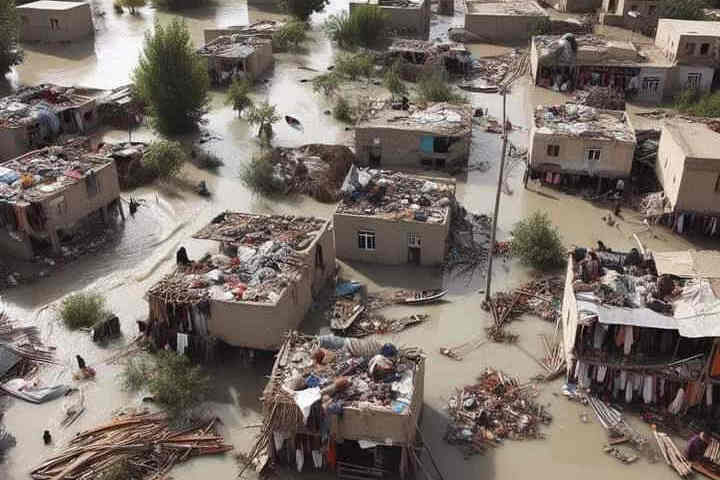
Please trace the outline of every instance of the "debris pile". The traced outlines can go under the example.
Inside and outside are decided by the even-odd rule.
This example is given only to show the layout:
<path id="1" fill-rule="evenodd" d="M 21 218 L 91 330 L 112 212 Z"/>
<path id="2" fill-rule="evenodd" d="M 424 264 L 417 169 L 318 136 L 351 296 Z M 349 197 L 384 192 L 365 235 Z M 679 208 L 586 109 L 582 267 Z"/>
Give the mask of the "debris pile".
<path id="1" fill-rule="evenodd" d="M 397 333 L 414 326 L 429 320 L 430 315 L 426 314 L 414 314 L 409 316 L 398 318 L 387 318 L 381 315 L 372 314 L 367 316 L 363 316 L 352 324 L 354 325 L 349 329 L 348 334 L 353 337 L 362 337 L 375 334 Z"/>
<path id="2" fill-rule="evenodd" d="M 450 74 L 467 74 L 471 68 L 471 55 L 462 43 L 445 42 L 439 43 L 413 39 L 395 39 L 385 52 L 381 53 L 377 58 L 381 63 L 387 66 L 399 61 L 401 79 L 408 81 L 415 82 L 422 72 L 427 71 L 425 67 L 446 69 Z"/>
<path id="3" fill-rule="evenodd" d="M 77 434 L 64 451 L 46 461 L 31 471 L 31 478 L 38 480 L 43 480 L 51 478 L 71 478 L 79 480 L 87 480 L 94 479 L 107 470 L 116 468 L 120 465 L 127 469 L 125 478 L 164 478 L 175 465 L 196 456 L 225 453 L 233 449 L 215 431 L 216 420 L 197 423 L 181 430 L 172 430 L 166 414 L 139 414 L 122 417 L 118 417 L 109 423 Z"/>
<path id="4" fill-rule="evenodd" d="M 471 213 L 457 203 L 452 204 L 453 211 L 451 217 L 452 222 L 449 231 L 447 253 L 442 267 L 444 272 L 456 275 L 463 275 L 471 277 L 478 271 L 483 272 L 488 256 L 488 249 L 491 220 L 487 215 Z"/>
<path id="5" fill-rule="evenodd" d="M 499 371 L 489 368 L 477 379 L 478 383 L 461 388 L 448 400 L 448 409 L 451 420 L 446 431 L 445 440 L 449 443 L 458 446 L 466 456 L 484 452 L 488 446 L 499 446 L 504 439 L 519 440 L 545 438 L 539 427 L 551 423 L 552 417 L 545 409 L 534 400 L 538 393 L 534 384 L 520 384 L 519 380 L 508 376 Z"/>
<path id="6" fill-rule="evenodd" d="M 476 350 L 488 342 L 485 336 L 478 336 L 468 341 L 453 347 L 443 347 L 440 349 L 440 353 L 454 360 L 459 361 L 463 360 L 464 357 Z"/>
<path id="7" fill-rule="evenodd" d="M 581 136 L 587 139 L 594 138 L 636 143 L 634 130 L 627 120 L 625 113 L 598 109 L 589 106 L 567 103 L 563 105 L 546 106 L 538 105 L 535 111 L 534 120 L 538 133 L 573 136 Z"/>
<path id="8" fill-rule="evenodd" d="M 539 362 L 542 367 L 546 371 L 544 375 L 540 375 L 539 378 L 544 381 L 550 381 L 565 373 L 566 365 L 566 359 L 561 340 L 556 332 L 555 336 L 551 339 L 545 334 L 540 335 L 541 340 L 545 353 L 543 359 Z"/>
<path id="9" fill-rule="evenodd" d="M 625 110 L 625 98 L 624 91 L 610 87 L 590 86 L 575 92 L 575 103 L 595 108 L 609 110 Z"/>
<path id="10" fill-rule="evenodd" d="M 24 327 L 18 327 L 0 304 L 0 380 L 15 377 L 23 377 L 37 369 L 37 363 L 55 364 L 54 356 L 51 351 L 43 347 L 40 337 L 40 331 L 36 326 Z"/>

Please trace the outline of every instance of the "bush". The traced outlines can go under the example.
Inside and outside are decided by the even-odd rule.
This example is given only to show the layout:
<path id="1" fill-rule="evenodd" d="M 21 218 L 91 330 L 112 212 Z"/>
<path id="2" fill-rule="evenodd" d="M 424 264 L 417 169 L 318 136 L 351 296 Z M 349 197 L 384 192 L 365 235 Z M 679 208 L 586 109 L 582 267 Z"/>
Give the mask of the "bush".
<path id="1" fill-rule="evenodd" d="M 14 66 L 22 63 L 24 56 L 23 52 L 19 45 L 19 37 L 20 19 L 16 9 L 15 0 L 2 0 L 0 3 L 0 78 Z"/>
<path id="2" fill-rule="evenodd" d="M 454 92 L 452 87 L 448 82 L 448 73 L 443 69 L 432 68 L 423 72 L 419 77 L 417 84 L 418 95 L 421 101 L 428 102 L 466 103 L 467 99 L 463 96 Z"/>
<path id="3" fill-rule="evenodd" d="M 167 178 L 175 176 L 180 170 L 186 158 L 185 152 L 180 144 L 176 141 L 162 140 L 151 142 L 145 152 L 143 159 L 143 166 L 153 173 L 157 178 Z"/>
<path id="4" fill-rule="evenodd" d="M 322 92 L 326 96 L 330 96 L 334 95 L 339 87 L 340 79 L 338 75 L 334 73 L 327 73 L 318 76 L 312 79 L 313 89 L 316 92 Z"/>
<path id="5" fill-rule="evenodd" d="M 192 409 L 199 405 L 205 398 L 209 390 L 209 379 L 204 373 L 201 367 L 197 365 L 192 365 L 187 356 L 177 354 L 171 351 L 160 351 L 157 355 L 155 367 L 148 381 L 148 388 L 155 401 L 163 405 L 173 417 L 184 417 L 189 415 Z"/>
<path id="6" fill-rule="evenodd" d="M 337 55 L 335 63 L 335 72 L 339 75 L 347 76 L 351 80 L 355 80 L 360 76 L 364 76 L 368 78 L 368 81 L 372 76 L 375 69 L 374 56 L 370 54 L 359 54 L 355 55 L 351 54 L 347 54 L 343 55 Z"/>
<path id="7" fill-rule="evenodd" d="M 407 88 L 401 79 L 400 75 L 401 63 L 399 62 L 395 62 L 385 71 L 383 82 L 385 87 L 389 90 L 393 97 L 393 98 L 405 95 L 407 94 Z"/>
<path id="8" fill-rule="evenodd" d="M 282 192 L 283 188 L 283 184 L 274 174 L 274 168 L 269 153 L 262 154 L 254 154 L 249 162 L 241 167 L 240 176 L 241 182 L 250 190 L 261 195 L 271 196 Z"/>
<path id="9" fill-rule="evenodd" d="M 685 20 L 705 20 L 706 17 L 704 9 L 706 8 L 706 0 L 661 0 L 658 5 L 658 18 L 665 18 Z"/>
<path id="10" fill-rule="evenodd" d="M 696 90 L 692 89 L 688 89 L 683 91 L 675 97 L 675 108 L 682 113 L 694 116 L 703 117 L 716 117 L 720 116 L 720 92 L 701 94 Z"/>
<path id="11" fill-rule="evenodd" d="M 564 264 L 566 251 L 562 244 L 561 238 L 556 228 L 545 213 L 535 212 L 527 218 L 516 223 L 512 231 L 511 253 L 521 259 L 522 263 L 543 271 L 554 269 Z"/>
<path id="12" fill-rule="evenodd" d="M 117 0 L 120 6 L 128 8 L 133 16 L 136 12 L 135 8 L 139 8 L 146 5 L 146 0 Z"/>
<path id="13" fill-rule="evenodd" d="M 122 386 L 125 390 L 132 391 L 137 391 L 147 384 L 152 370 L 150 364 L 144 359 L 135 358 L 129 360 L 125 365 L 124 369 L 121 374 Z"/>
<path id="14" fill-rule="evenodd" d="M 232 105 L 233 109 L 237 111 L 239 116 L 245 108 L 252 107 L 253 103 L 249 95 L 251 88 L 250 82 L 244 78 L 235 78 L 228 89 L 226 100 L 226 104 Z"/>
<path id="15" fill-rule="evenodd" d="M 383 41 L 387 22 L 387 15 L 382 9 L 375 5 L 364 5 L 353 9 L 350 14 L 344 12 L 338 15 L 333 15 L 329 17 L 324 26 L 325 31 L 329 38 L 334 41 L 342 48 L 371 47 Z"/>
<path id="16" fill-rule="evenodd" d="M 269 142 L 273 135 L 272 128 L 273 124 L 280 120 L 280 118 L 277 114 L 275 105 L 271 105 L 266 101 L 258 105 L 253 105 L 249 110 L 247 116 L 247 121 L 252 125 L 258 125 L 258 136 L 260 136 L 263 141 Z"/>
<path id="17" fill-rule="evenodd" d="M 291 50 L 295 51 L 299 50 L 300 44 L 304 43 L 307 39 L 307 32 L 309 25 L 302 21 L 295 20 L 287 23 L 278 29 L 272 36 L 273 50 L 276 51 L 284 51 Z"/>
<path id="18" fill-rule="evenodd" d="M 85 328 L 89 328 L 99 321 L 104 319 L 106 314 L 104 297 L 98 293 L 76 293 L 67 297 L 62 301 L 60 309 L 60 316 L 67 327 L 71 329 Z"/>
<path id="19" fill-rule="evenodd" d="M 152 2 L 155 7 L 160 9 L 175 10 L 187 8 L 196 8 L 204 5 L 208 2 L 205 0 L 152 0 Z"/>
<path id="20" fill-rule="evenodd" d="M 328 2 L 328 0 L 282 0 L 282 5 L 286 12 L 302 21 L 306 21 L 312 13 L 319 12 L 323 10 Z"/>
<path id="21" fill-rule="evenodd" d="M 348 102 L 344 97 L 338 97 L 335 105 L 333 109 L 333 115 L 335 119 L 342 122 L 349 123 L 353 123 L 353 112 L 352 108 Z"/>
<path id="22" fill-rule="evenodd" d="M 205 111 L 208 103 L 209 78 L 206 60 L 197 54 L 192 44 L 186 24 L 176 19 L 164 27 L 156 20 L 153 33 L 146 33 L 143 53 L 133 74 L 134 92 L 140 101 L 146 105 L 153 118 L 153 124 L 161 132 L 167 134 L 183 133 L 195 128 Z"/>

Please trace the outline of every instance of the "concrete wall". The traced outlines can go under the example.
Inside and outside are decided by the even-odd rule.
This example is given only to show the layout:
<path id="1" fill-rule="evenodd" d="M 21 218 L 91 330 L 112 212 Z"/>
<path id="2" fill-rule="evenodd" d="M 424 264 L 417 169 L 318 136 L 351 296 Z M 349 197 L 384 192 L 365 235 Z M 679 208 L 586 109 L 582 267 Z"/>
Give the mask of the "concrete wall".
<path id="1" fill-rule="evenodd" d="M 550 171 L 571 174 L 594 175 L 607 178 L 629 177 L 631 169 L 635 145 L 632 143 L 601 139 L 596 139 L 539 133 L 534 126 L 531 133 L 529 157 L 530 161 L 530 167 L 539 171 Z M 586 158 L 587 149 L 601 149 L 600 159 L 592 170 Z M 547 145 L 559 145 L 559 153 L 557 157 L 547 155 Z"/>
<path id="2" fill-rule="evenodd" d="M 387 14 L 387 29 L 391 32 L 391 36 L 415 38 L 425 40 L 429 39 L 430 25 L 430 4 L 429 0 L 424 0 L 420 8 L 411 8 L 388 6 L 381 6 L 382 10 Z M 369 4 L 364 2 L 352 2 L 349 4 L 350 12 L 357 8 Z"/>
<path id="3" fill-rule="evenodd" d="M 572 361 L 574 358 L 574 347 L 577 328 L 578 314 L 577 302 L 572 284 L 574 277 L 572 255 L 568 259 L 561 315 L 562 332 L 568 372 L 572 367 Z"/>
<path id="4" fill-rule="evenodd" d="M 26 127 L 4 127 L 0 129 L 0 162 L 1 162 L 15 158 L 29 151 L 30 147 Z"/>
<path id="5" fill-rule="evenodd" d="M 470 146 L 470 136 L 461 138 L 451 146 L 447 153 L 430 153 L 421 151 L 420 146 L 422 137 L 426 135 L 433 135 L 425 132 L 386 128 L 376 128 L 371 127 L 355 127 L 355 148 L 358 162 L 362 165 L 368 165 L 370 152 L 373 147 L 375 139 L 379 139 L 381 148 L 381 166 L 416 167 L 429 163 L 435 165 L 437 160 L 444 160 L 447 167 L 466 163 L 468 159 Z"/>
<path id="6" fill-rule="evenodd" d="M 505 43 L 512 43 L 529 40 L 536 25 L 540 22 L 548 18 L 544 16 L 498 15 L 485 15 L 465 12 L 465 30 L 466 30 L 490 42 Z"/>
<path id="7" fill-rule="evenodd" d="M 59 42 L 76 40 L 91 36 L 94 32 L 89 3 L 75 8 L 64 10 L 44 10 L 28 8 L 17 8 L 21 19 L 20 39 L 24 42 L 40 41 L 45 42 Z M 57 20 L 55 26 L 51 25 L 51 19 Z"/>
<path id="8" fill-rule="evenodd" d="M 655 38 L 655 44 L 670 61 L 689 65 L 701 65 L 712 66 L 716 65 L 720 56 L 720 40 L 717 36 L 695 35 L 681 34 L 675 30 L 674 26 L 671 20 L 659 19 L 657 31 Z M 707 44 L 708 50 L 706 54 L 701 53 L 703 44 Z M 689 49 L 688 44 L 693 44 L 692 48 Z"/>
<path id="9" fill-rule="evenodd" d="M 336 213 L 334 217 L 335 239 L 338 258 L 345 260 L 393 265 L 408 263 L 409 258 L 408 245 L 408 233 L 415 233 L 419 235 L 421 240 L 421 250 L 420 265 L 425 266 L 439 266 L 444 260 L 449 223 L 449 219 L 443 224 L 436 224 L 412 221 L 395 221 L 374 217 Z M 358 245 L 358 231 L 371 231 L 376 233 L 376 250 L 361 250 Z"/>
<path id="10" fill-rule="evenodd" d="M 638 79 L 638 90 L 636 96 L 631 100 L 646 103 L 657 103 L 661 102 L 664 96 L 667 80 L 668 69 L 664 67 L 642 67 Z M 649 81 L 655 79 L 659 80 L 657 83 Z"/>
<path id="11" fill-rule="evenodd" d="M 4 227 L 0 227 L 0 255 L 17 258 L 25 260 L 30 260 L 33 258 L 34 254 L 30 240 L 24 232 L 14 232 L 15 236 L 11 236 L 7 229 Z"/>
<path id="12" fill-rule="evenodd" d="M 684 90 L 691 87 L 693 84 L 689 83 L 690 79 L 699 74 L 701 79 L 693 87 L 702 92 L 706 92 L 710 90 L 712 85 L 714 74 L 714 68 L 703 66 L 697 66 L 675 65 L 669 70 L 666 81 L 664 95 L 666 97 L 672 97 Z"/>
<path id="13" fill-rule="evenodd" d="M 255 51 L 247 58 L 247 71 L 252 77 L 252 79 L 256 79 L 265 73 L 272 65 L 274 61 L 272 47 L 271 43 L 261 45 L 257 46 Z"/>
<path id="14" fill-rule="evenodd" d="M 602 4 L 601 0 L 560 0 L 554 4 L 555 8 L 562 12 L 573 13 L 582 13 L 593 12 L 599 9 Z"/>
<path id="15" fill-rule="evenodd" d="M 631 29 L 643 29 L 657 24 L 657 16 L 658 0 L 603 0 L 601 8 L 600 23 L 602 24 L 623 27 Z M 629 11 L 636 11 L 640 13 L 639 18 L 635 18 L 628 15 Z"/>

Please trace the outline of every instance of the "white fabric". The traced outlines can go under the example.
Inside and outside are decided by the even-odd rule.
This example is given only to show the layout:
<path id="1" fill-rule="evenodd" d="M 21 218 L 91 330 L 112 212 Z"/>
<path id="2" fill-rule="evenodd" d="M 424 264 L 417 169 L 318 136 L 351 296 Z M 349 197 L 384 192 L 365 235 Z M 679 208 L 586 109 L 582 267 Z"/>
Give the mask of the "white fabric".
<path id="1" fill-rule="evenodd" d="M 709 383 L 706 387 L 706 405 L 708 406 L 712 406 L 713 402 L 713 385 Z"/>
<path id="2" fill-rule="evenodd" d="M 185 352 L 188 346 L 188 335 L 183 333 L 178 332 L 177 335 L 177 353 L 182 356 Z"/>
<path id="3" fill-rule="evenodd" d="M 643 399 L 646 404 L 653 403 L 654 397 L 654 377 L 650 375 L 646 375 L 644 379 L 643 392 Z"/>
<path id="4" fill-rule="evenodd" d="M 627 371 L 623 370 L 622 370 L 620 374 L 620 388 L 624 390 L 626 388 L 627 382 Z"/>
<path id="5" fill-rule="evenodd" d="M 607 371 L 607 366 L 605 365 L 601 365 L 597 367 L 597 370 L 596 379 L 598 383 L 602 383 L 604 381 Z"/>
<path id="6" fill-rule="evenodd" d="M 275 431 L 273 431 L 273 436 L 275 447 L 276 452 L 280 451 L 286 439 L 289 438 L 289 435 L 283 432 Z"/>
<path id="7" fill-rule="evenodd" d="M 624 342 L 624 355 L 630 355 L 634 339 L 633 331 L 633 327 L 627 324 L 624 330 L 625 335 Z"/>
<path id="8" fill-rule="evenodd" d="M 678 414 L 682 408 L 684 401 L 685 396 L 685 392 L 683 388 L 680 388 L 677 393 L 675 398 L 668 407 L 669 412 L 674 415 Z"/>
<path id="9" fill-rule="evenodd" d="M 627 403 L 631 403 L 633 398 L 633 391 L 632 384 L 629 380 L 628 382 L 625 391 L 625 399 Z"/>
<path id="10" fill-rule="evenodd" d="M 295 402 L 302 412 L 304 424 L 306 423 L 309 416 L 312 405 L 316 402 L 321 399 L 321 389 L 318 387 L 314 387 L 303 390 L 291 392 L 293 394 Z"/>

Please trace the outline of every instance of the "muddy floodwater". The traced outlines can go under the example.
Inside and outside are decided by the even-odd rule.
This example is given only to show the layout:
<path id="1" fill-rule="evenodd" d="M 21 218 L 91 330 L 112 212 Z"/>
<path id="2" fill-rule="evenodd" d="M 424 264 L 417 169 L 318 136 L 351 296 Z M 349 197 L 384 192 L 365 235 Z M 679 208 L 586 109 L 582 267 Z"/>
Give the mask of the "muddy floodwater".
<path id="1" fill-rule="evenodd" d="M 146 201 L 133 219 L 129 217 L 115 239 L 104 251 L 77 261 L 36 284 L 7 291 L 3 299 L 12 316 L 22 323 L 40 326 L 45 344 L 57 347 L 57 357 L 64 366 L 41 369 L 43 381 L 73 383 L 74 354 L 80 354 L 99 372 L 96 380 L 79 384 L 85 394 L 86 411 L 69 429 L 61 428 L 62 400 L 36 406 L 11 399 L 3 421 L 18 441 L 0 467 L 0 479 L 26 479 L 30 469 L 63 445 L 78 432 L 108 420 L 114 409 L 140 404 L 140 397 L 122 391 L 118 374 L 122 366 L 105 362 L 136 335 L 136 321 L 146 316 L 145 290 L 174 266 L 174 254 L 179 245 L 185 245 L 192 259 L 201 256 L 210 246 L 189 236 L 222 210 L 328 216 L 334 207 L 301 197 L 272 201 L 251 195 L 238 180 L 239 168 L 258 147 L 252 129 L 225 104 L 222 92 L 214 92 L 204 128 L 219 139 L 204 145 L 224 161 L 224 165 L 212 173 L 187 166 L 181 175 L 190 182 L 205 179 L 214 196 L 206 200 L 176 185 L 151 186 L 127 194 Z M 438 354 L 440 347 L 457 345 L 481 334 L 491 319 L 480 307 L 482 278 L 443 278 L 438 270 L 342 264 L 342 276 L 366 282 L 372 292 L 392 288 L 432 288 L 444 282 L 450 290 L 447 303 L 421 308 L 432 320 L 388 339 L 402 345 L 419 345 L 428 355 L 422 430 L 445 479 L 544 478 L 564 480 L 642 477 L 672 479 L 676 475 L 662 463 L 650 465 L 644 459 L 629 467 L 601 452 L 606 436 L 598 422 L 582 423 L 578 416 L 589 409 L 559 397 L 561 382 L 541 385 L 541 399 L 555 417 L 544 441 L 511 442 L 468 460 L 442 440 L 446 425 L 445 402 L 455 387 L 471 382 L 486 365 L 498 368 L 526 380 L 540 372 L 530 355 L 542 356 L 538 334 L 552 332 L 553 326 L 530 316 L 509 327 L 520 335 L 519 347 L 487 343 L 458 363 Z M 155 21 L 166 22 L 172 16 L 143 7 L 137 16 L 114 14 L 111 0 L 91 0 L 97 32 L 94 41 L 57 47 L 26 46 L 25 63 L 0 83 L 0 93 L 7 93 L 20 84 L 51 83 L 109 88 L 128 83 L 145 35 Z M 560 228 L 565 245 L 594 245 L 598 239 L 618 250 L 634 247 L 633 232 L 652 250 L 672 250 L 704 245 L 656 227 L 648 231 L 639 215 L 629 213 L 613 228 L 601 221 L 607 210 L 571 196 L 530 184 L 527 190 L 521 188 L 522 166 L 516 166 L 511 173 L 508 193 L 502 196 L 498 236 L 503 239 L 516 220 L 536 210 L 546 211 Z M 276 104 L 281 115 L 290 114 L 301 120 L 304 132 L 278 122 L 274 145 L 295 146 L 310 143 L 351 143 L 351 133 L 323 112 L 331 105 L 302 81 L 332 65 L 334 51 L 318 28 L 327 15 L 347 9 L 347 0 L 333 0 L 325 12 L 313 17 L 314 30 L 306 54 L 278 54 L 273 72 L 255 88 L 255 97 Z M 231 355 L 221 366 L 211 368 L 213 391 L 206 408 L 222 420 L 222 432 L 239 452 L 249 449 L 260 420 L 260 395 L 271 367 L 272 355 L 260 355 L 254 366 L 248 368 Z M 121 318 L 124 338 L 104 348 L 96 347 L 85 333 L 68 331 L 55 315 L 54 303 L 72 291 L 92 288 L 105 294 L 110 308 Z M 458 178 L 457 198 L 471 211 L 490 214 L 497 180 L 500 136 L 475 132 L 470 162 L 489 162 L 489 171 L 473 171 Z M 182 12 L 197 46 L 201 43 L 204 28 L 243 24 L 277 14 L 239 1 L 218 0 L 210 7 Z M 528 120 L 535 104 L 563 99 L 556 93 L 532 88 L 526 79 L 518 80 L 507 100 L 509 120 L 517 127 L 510 139 L 520 147 L 527 144 Z M 175 468 L 171 475 L 178 480 L 202 478 L 232 479 L 238 471 L 232 455 L 198 459 Z M 494 288 L 505 288 L 529 279 L 529 272 L 516 263 L 495 261 Z M 473 106 L 500 116 L 502 103 L 499 95 L 468 94 Z M 448 27 L 462 18 L 433 18 L 431 38 L 446 38 Z M 507 49 L 485 46 L 472 46 L 474 56 L 501 54 Z M 302 327 L 309 332 L 326 331 L 328 327 L 311 318 Z M 127 140 L 127 131 L 102 131 L 107 140 Z M 152 140 L 152 131 L 142 127 L 132 133 L 135 140 Z M 55 443 L 48 447 L 43 444 L 42 431 L 51 429 Z M 398 307 L 387 315 L 407 313 Z"/>

